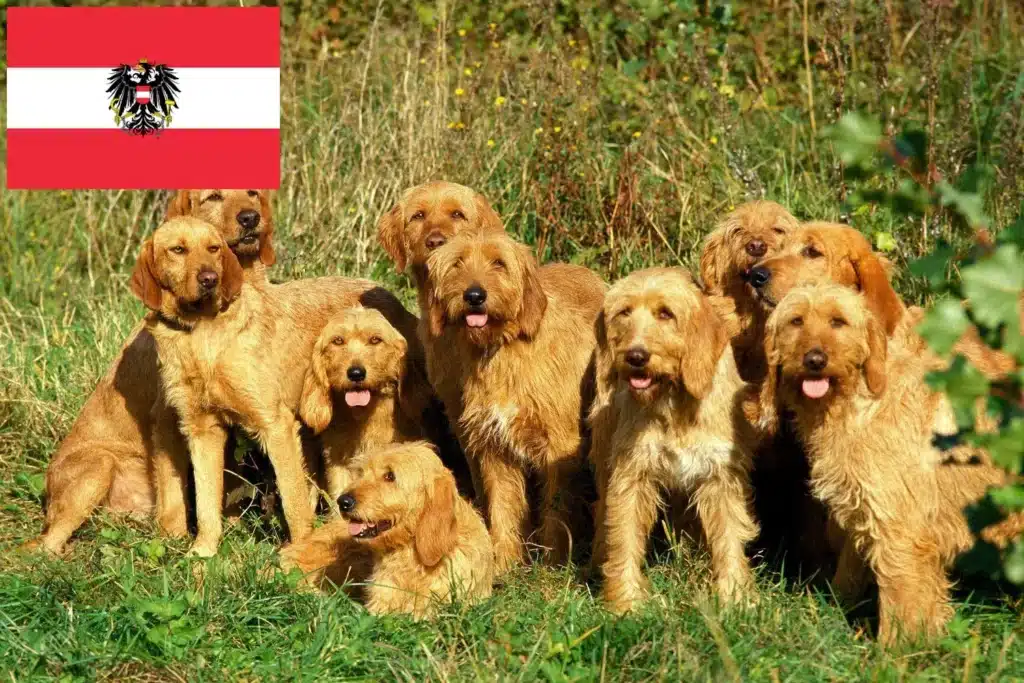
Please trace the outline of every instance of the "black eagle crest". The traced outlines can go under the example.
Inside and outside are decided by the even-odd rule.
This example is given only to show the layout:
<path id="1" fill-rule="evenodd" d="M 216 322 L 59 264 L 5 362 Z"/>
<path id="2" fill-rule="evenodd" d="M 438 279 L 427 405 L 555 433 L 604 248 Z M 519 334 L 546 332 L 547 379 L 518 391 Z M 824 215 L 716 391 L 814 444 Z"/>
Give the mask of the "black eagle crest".
<path id="1" fill-rule="evenodd" d="M 145 135 L 158 132 L 172 122 L 172 109 L 177 108 L 178 82 L 173 69 L 164 65 L 150 64 L 143 58 L 134 66 L 123 64 L 113 69 L 108 81 L 107 93 L 110 97 L 110 109 L 114 114 L 115 123 L 132 134 Z M 148 87 L 148 98 L 143 94 Z M 144 92 L 139 92 L 140 86 Z"/>

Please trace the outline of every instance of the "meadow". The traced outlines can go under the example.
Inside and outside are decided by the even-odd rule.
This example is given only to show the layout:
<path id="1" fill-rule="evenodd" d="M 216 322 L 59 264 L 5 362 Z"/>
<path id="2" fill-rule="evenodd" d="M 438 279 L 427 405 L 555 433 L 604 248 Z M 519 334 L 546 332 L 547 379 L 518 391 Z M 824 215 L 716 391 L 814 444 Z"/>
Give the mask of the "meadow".
<path id="1" fill-rule="evenodd" d="M 826 132 L 845 112 L 860 111 L 881 121 L 886 132 L 921 131 L 930 178 L 974 184 L 996 229 L 1014 218 L 1024 202 L 1024 9 L 1012 0 L 750 0 L 746 2 L 609 0 L 404 3 L 286 1 L 282 19 L 282 185 L 274 200 L 279 280 L 335 274 L 377 278 L 414 305 L 408 281 L 395 273 L 375 242 L 375 223 L 405 187 L 436 177 L 467 184 L 487 195 L 514 235 L 532 245 L 542 261 L 570 261 L 592 267 L 608 280 L 649 264 L 694 266 L 702 238 L 726 212 L 749 198 L 778 200 L 800 218 L 850 221 L 897 264 L 897 287 L 909 302 L 925 303 L 924 286 L 903 267 L 944 240 L 955 244 L 971 238 L 965 226 L 942 210 L 911 220 L 895 207 L 861 201 L 874 189 L 895 187 L 891 176 L 850 179 Z M 43 473 L 49 458 L 144 309 L 129 293 L 127 279 L 142 241 L 163 217 L 168 192 L 0 192 L 0 680 L 232 681 L 281 680 L 957 680 L 1024 681 L 1024 596 L 975 579 L 962 582 L 949 635 L 925 647 L 884 652 L 872 639 L 870 604 L 845 614 L 819 577 L 784 578 L 771 563 L 759 568 L 760 603 L 749 610 L 720 610 L 709 593 L 707 556 L 683 541 L 660 544 L 650 570 L 659 599 L 625 619 L 605 613 L 576 568 L 525 567 L 506 576 L 493 598 L 477 606 L 451 605 L 432 621 L 372 617 L 344 596 L 299 593 L 293 577 L 273 572 L 281 525 L 257 506 L 228 532 L 218 557 L 203 563 L 186 558 L 187 542 L 161 539 L 151 524 L 97 515 L 82 528 L 64 560 L 13 552 L 42 528 Z M 989 170 L 982 178 L 959 177 L 971 163 Z"/>

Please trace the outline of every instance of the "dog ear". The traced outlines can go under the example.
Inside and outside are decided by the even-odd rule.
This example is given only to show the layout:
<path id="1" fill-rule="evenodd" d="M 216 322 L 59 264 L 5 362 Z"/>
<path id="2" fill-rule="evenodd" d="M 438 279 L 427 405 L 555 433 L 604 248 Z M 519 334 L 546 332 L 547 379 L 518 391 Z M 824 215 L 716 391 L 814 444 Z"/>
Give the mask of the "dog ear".
<path id="1" fill-rule="evenodd" d="M 767 369 L 765 376 L 755 396 L 748 396 L 743 405 L 744 414 L 754 427 L 765 435 L 773 435 L 778 431 L 779 425 L 778 389 L 781 373 L 781 361 L 775 345 L 775 338 L 776 330 L 770 325 L 765 329 L 764 347 Z"/>
<path id="2" fill-rule="evenodd" d="M 883 325 L 886 334 L 891 335 L 900 321 L 904 312 L 904 306 L 891 284 L 883 264 L 874 253 L 866 250 L 852 256 L 851 260 L 858 282 L 858 287 L 865 297 L 869 308 Z"/>
<path id="3" fill-rule="evenodd" d="M 474 194 L 474 200 L 477 216 L 478 229 L 485 234 L 499 233 L 505 231 L 504 226 L 499 216 L 483 195 L 478 192 Z"/>
<path id="4" fill-rule="evenodd" d="M 703 286 L 710 293 L 720 295 L 724 293 L 725 285 L 724 281 L 728 270 L 728 256 L 726 252 L 725 240 L 726 230 L 724 224 L 717 227 L 706 237 L 700 259 L 699 271 Z"/>
<path id="5" fill-rule="evenodd" d="M 146 307 L 152 310 L 159 310 L 162 302 L 162 287 L 156 275 L 153 243 L 151 238 L 145 241 L 130 280 L 131 291 L 143 302 Z"/>
<path id="6" fill-rule="evenodd" d="M 321 338 L 315 345 L 311 362 L 304 379 L 302 392 L 299 405 L 299 414 L 303 422 L 317 434 L 323 432 L 328 426 L 333 418 L 333 405 L 329 383 L 323 364 L 323 356 L 324 342 Z"/>
<path id="7" fill-rule="evenodd" d="M 440 337 L 443 332 L 445 320 L 445 309 L 444 302 L 440 300 L 436 287 L 428 282 L 426 286 L 427 290 L 426 295 L 427 306 L 428 328 L 432 337 L 436 338 Z"/>
<path id="8" fill-rule="evenodd" d="M 607 330 L 605 318 L 605 311 L 601 309 L 595 321 L 595 336 L 596 340 L 595 355 L 595 367 L 596 399 L 595 404 L 607 402 L 613 390 L 615 381 L 614 374 L 614 359 L 609 347 L 607 336 Z"/>
<path id="9" fill-rule="evenodd" d="M 725 323 L 714 310 L 705 298 L 701 297 L 699 307 L 686 322 L 684 337 L 687 341 L 679 360 L 681 376 L 686 390 L 697 399 L 704 399 L 710 391 L 719 361 L 729 341 Z"/>
<path id="10" fill-rule="evenodd" d="M 270 190 L 260 192 L 260 209 L 262 221 L 265 227 L 260 236 L 260 242 L 259 259 L 262 264 L 266 266 L 273 266 L 276 262 L 276 254 L 273 245 L 273 235 L 274 231 Z"/>
<path id="11" fill-rule="evenodd" d="M 538 332 L 548 304 L 547 297 L 539 278 L 537 263 L 526 245 L 518 245 L 520 257 L 520 266 L 523 272 L 522 302 L 518 318 L 519 333 L 528 339 L 535 337 Z"/>
<path id="12" fill-rule="evenodd" d="M 400 273 L 405 270 L 407 259 L 407 253 L 404 234 L 405 228 L 403 214 L 402 203 L 400 202 L 378 220 L 377 230 L 379 243 L 395 264 L 396 271 Z"/>
<path id="13" fill-rule="evenodd" d="M 457 524 L 455 509 L 457 493 L 453 476 L 445 470 L 435 478 L 427 493 L 425 504 L 418 521 L 414 536 L 414 546 L 416 554 L 421 564 L 427 567 L 433 567 L 454 550 L 457 540 Z"/>
<path id="14" fill-rule="evenodd" d="M 188 190 L 178 190 L 171 199 L 168 205 L 165 220 L 180 216 L 185 216 L 190 215 L 192 206 L 191 197 L 191 192 Z"/>
<path id="15" fill-rule="evenodd" d="M 244 280 L 244 272 L 236 255 L 229 248 L 223 247 L 220 251 L 222 262 L 221 291 L 221 298 L 224 303 L 232 302 L 240 293 Z"/>
<path id="16" fill-rule="evenodd" d="M 868 342 L 868 356 L 863 367 L 863 372 L 866 384 L 869 390 L 876 397 L 881 396 L 887 385 L 886 369 L 887 353 L 887 335 L 885 330 L 875 318 L 869 315 L 867 326 Z"/>

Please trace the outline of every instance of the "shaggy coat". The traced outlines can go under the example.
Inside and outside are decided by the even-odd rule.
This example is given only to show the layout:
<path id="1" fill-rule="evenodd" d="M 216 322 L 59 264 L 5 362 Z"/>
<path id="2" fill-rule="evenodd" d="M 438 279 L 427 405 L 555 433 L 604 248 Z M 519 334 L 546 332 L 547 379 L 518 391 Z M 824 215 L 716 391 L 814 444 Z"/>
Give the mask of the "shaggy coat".
<path id="1" fill-rule="evenodd" d="M 372 614 L 403 612 L 419 617 L 431 615 L 439 605 L 454 599 L 475 602 L 491 595 L 494 571 L 493 553 L 484 521 L 471 504 L 458 495 L 453 477 L 426 442 L 393 445 L 380 451 L 363 453 L 352 462 L 354 484 L 338 499 L 345 519 L 332 522 L 281 550 L 281 566 L 285 569 L 296 567 L 304 572 L 308 584 L 321 585 L 325 578 L 338 585 L 361 583 L 363 590 L 358 592 Z"/>
<path id="2" fill-rule="evenodd" d="M 598 397 L 590 416 L 593 432 L 592 461 L 596 470 L 599 495 L 596 519 L 597 535 L 594 558 L 604 578 L 602 595 L 614 612 L 629 611 L 646 593 L 647 584 L 642 568 L 647 541 L 665 494 L 683 494 L 695 510 L 711 553 L 715 585 L 722 598 L 728 600 L 755 589 L 744 546 L 758 535 L 751 508 L 749 472 L 756 443 L 754 431 L 740 410 L 746 387 L 727 348 L 729 339 L 725 325 L 685 270 L 669 268 L 654 268 L 633 273 L 615 284 L 609 291 L 597 325 L 598 349 L 597 355 Z"/>
<path id="3" fill-rule="evenodd" d="M 461 235 L 433 253 L 428 261 L 427 308 L 424 339 L 429 377 L 435 388 L 448 388 L 440 393 L 470 464 L 476 491 L 485 503 L 499 573 L 522 561 L 529 529 L 528 472 L 538 473 L 542 488 L 540 540 L 554 563 L 567 559 L 575 526 L 569 520 L 586 468 L 581 419 L 591 402 L 594 325 L 603 300 L 605 285 L 595 274 L 582 267 L 558 263 L 539 268 L 528 248 L 503 235 L 486 237 Z"/>
<path id="4" fill-rule="evenodd" d="M 160 395 L 155 342 L 142 321 L 134 329 L 110 368 L 86 401 L 67 436 L 59 446 L 46 472 L 46 523 L 42 535 L 26 544 L 28 548 L 40 547 L 56 555 L 63 552 L 70 537 L 85 521 L 100 504 L 115 512 L 144 516 L 155 513 L 161 531 L 176 537 L 187 533 L 186 507 L 168 463 L 181 458 L 186 449 L 173 412 L 166 410 Z M 199 215 L 215 227 L 240 259 L 245 279 L 256 282 L 265 281 L 264 269 L 274 263 L 269 192 L 258 190 L 201 190 L 176 193 L 168 206 L 167 219 L 184 215 Z M 162 432 L 163 450 L 154 453 L 155 431 Z"/>
<path id="5" fill-rule="evenodd" d="M 162 225 L 144 245 L 132 277 L 132 291 L 148 306 L 147 327 L 156 342 L 162 383 L 168 404 L 178 412 L 182 432 L 187 438 L 195 477 L 198 535 L 191 552 L 205 557 L 216 553 L 222 530 L 224 448 L 228 426 L 238 425 L 257 438 L 273 465 L 291 537 L 304 538 L 312 527 L 297 415 L 304 378 L 316 340 L 329 319 L 356 304 L 380 309 L 396 328 L 413 338 L 416 321 L 393 296 L 369 281 L 330 277 L 274 285 L 244 283 L 240 265 L 219 234 L 210 225 L 194 219 L 177 218 Z M 175 463 L 184 482 L 187 463 Z"/>

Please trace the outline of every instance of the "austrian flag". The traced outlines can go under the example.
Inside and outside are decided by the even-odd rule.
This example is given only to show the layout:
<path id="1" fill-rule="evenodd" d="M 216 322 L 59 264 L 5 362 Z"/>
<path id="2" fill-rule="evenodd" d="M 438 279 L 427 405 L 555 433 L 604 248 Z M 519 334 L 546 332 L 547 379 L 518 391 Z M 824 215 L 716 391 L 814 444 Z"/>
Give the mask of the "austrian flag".
<path id="1" fill-rule="evenodd" d="M 16 189 L 278 188 L 280 183 L 280 75 L 279 8 L 265 7 L 8 7 L 7 12 L 7 188 Z"/>

